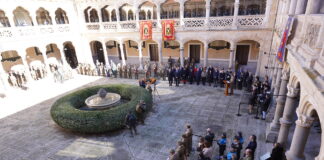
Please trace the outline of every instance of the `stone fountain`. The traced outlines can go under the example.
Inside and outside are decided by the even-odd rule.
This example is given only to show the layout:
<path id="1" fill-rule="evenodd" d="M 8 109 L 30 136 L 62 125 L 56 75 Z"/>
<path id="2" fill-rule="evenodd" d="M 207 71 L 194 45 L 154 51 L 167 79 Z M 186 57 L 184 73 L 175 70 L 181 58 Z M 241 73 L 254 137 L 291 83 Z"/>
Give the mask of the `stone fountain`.
<path id="1" fill-rule="evenodd" d="M 120 103 L 121 97 L 119 94 L 113 93 L 108 93 L 105 89 L 101 88 L 100 90 L 99 88 L 98 94 L 88 97 L 85 101 L 86 105 L 90 108 L 96 109 L 98 110 L 111 108 L 112 107 L 119 103 Z"/>

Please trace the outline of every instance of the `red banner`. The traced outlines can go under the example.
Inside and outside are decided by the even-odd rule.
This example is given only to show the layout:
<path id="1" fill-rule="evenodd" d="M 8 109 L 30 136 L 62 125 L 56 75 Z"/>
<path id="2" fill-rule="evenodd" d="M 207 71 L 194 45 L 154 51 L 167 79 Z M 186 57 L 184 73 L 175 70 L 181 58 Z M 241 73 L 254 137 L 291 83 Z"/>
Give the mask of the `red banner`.
<path id="1" fill-rule="evenodd" d="M 162 39 L 166 41 L 169 40 L 175 40 L 175 31 L 174 24 L 175 24 L 174 20 L 163 20 L 162 23 L 162 37 L 163 35 Z"/>
<path id="2" fill-rule="evenodd" d="M 152 38 L 152 21 L 142 21 L 140 24 L 140 28 L 141 40 L 151 40 Z"/>
<path id="3" fill-rule="evenodd" d="M 288 18 L 286 26 L 282 36 L 281 42 L 277 53 L 277 58 L 280 62 L 284 62 L 285 61 L 285 57 L 286 45 L 290 31 L 291 31 L 291 27 L 294 21 L 294 17 L 293 16 L 289 16 L 289 18 Z"/>

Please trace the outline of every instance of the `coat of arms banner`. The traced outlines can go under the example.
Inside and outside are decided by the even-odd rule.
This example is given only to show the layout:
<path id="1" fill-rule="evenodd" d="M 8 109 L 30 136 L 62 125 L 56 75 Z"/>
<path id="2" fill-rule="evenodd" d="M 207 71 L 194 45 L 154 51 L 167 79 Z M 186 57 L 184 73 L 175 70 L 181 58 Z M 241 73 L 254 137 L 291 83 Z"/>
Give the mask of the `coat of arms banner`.
<path id="1" fill-rule="evenodd" d="M 140 24 L 140 28 L 141 40 L 151 40 L 152 38 L 152 21 L 142 21 Z"/>
<path id="2" fill-rule="evenodd" d="M 175 40 L 175 31 L 174 24 L 175 24 L 174 20 L 163 20 L 162 23 L 162 37 L 163 35 L 162 39 L 166 41 L 171 40 Z"/>

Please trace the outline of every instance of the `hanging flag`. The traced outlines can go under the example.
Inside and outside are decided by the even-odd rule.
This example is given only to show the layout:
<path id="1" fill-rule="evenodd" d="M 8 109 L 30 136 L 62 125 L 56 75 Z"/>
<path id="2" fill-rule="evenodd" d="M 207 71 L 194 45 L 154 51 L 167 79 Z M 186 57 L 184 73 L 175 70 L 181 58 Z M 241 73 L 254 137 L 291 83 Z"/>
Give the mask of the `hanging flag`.
<path id="1" fill-rule="evenodd" d="M 152 21 L 142 21 L 140 24 L 140 28 L 141 40 L 151 40 L 152 38 Z"/>
<path id="2" fill-rule="evenodd" d="M 162 39 L 166 41 L 169 40 L 175 40 L 175 35 L 174 20 L 163 20 L 162 23 L 162 37 L 163 35 Z"/>
<path id="3" fill-rule="evenodd" d="M 293 16 L 289 16 L 289 18 L 288 18 L 286 26 L 282 36 L 281 42 L 279 47 L 277 55 L 277 59 L 281 62 L 284 62 L 285 56 L 285 51 L 286 45 L 290 31 L 292 25 L 294 20 L 294 17 Z"/>

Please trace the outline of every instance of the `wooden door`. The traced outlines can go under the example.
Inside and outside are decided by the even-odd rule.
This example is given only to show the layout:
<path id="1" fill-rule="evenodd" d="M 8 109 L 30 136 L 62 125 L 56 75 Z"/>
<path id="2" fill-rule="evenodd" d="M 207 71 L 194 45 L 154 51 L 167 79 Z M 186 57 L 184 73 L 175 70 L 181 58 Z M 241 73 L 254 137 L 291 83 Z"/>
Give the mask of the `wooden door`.
<path id="1" fill-rule="evenodd" d="M 201 49 L 200 47 L 202 46 L 198 45 L 190 45 L 189 51 L 190 53 L 189 57 L 191 62 L 192 61 L 195 63 L 200 63 L 200 53 Z"/>
<path id="2" fill-rule="evenodd" d="M 249 54 L 250 50 L 250 46 L 248 45 L 239 45 L 237 46 L 236 55 L 236 62 L 240 65 L 247 65 L 248 61 Z"/>
<path id="3" fill-rule="evenodd" d="M 150 44 L 149 47 L 150 61 L 159 61 L 158 50 L 158 45 L 156 44 Z"/>

